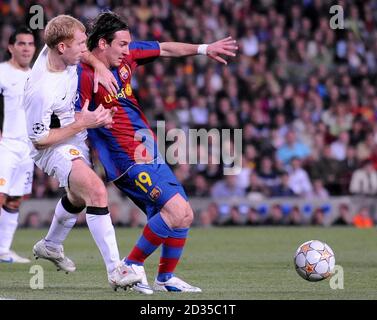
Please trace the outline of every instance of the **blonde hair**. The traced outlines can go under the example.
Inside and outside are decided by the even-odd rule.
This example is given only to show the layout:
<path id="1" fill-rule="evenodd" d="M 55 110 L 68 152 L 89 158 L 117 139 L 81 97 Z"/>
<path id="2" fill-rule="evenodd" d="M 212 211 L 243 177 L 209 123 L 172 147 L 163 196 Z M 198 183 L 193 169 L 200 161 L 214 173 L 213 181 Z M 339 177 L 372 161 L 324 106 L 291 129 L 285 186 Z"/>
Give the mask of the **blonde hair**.
<path id="1" fill-rule="evenodd" d="M 45 42 L 49 48 L 53 48 L 59 43 L 66 40 L 73 40 L 75 30 L 78 29 L 83 32 L 87 31 L 86 30 L 85 26 L 78 20 L 68 15 L 59 15 L 48 22 L 45 31 L 44 35 L 45 39 Z"/>

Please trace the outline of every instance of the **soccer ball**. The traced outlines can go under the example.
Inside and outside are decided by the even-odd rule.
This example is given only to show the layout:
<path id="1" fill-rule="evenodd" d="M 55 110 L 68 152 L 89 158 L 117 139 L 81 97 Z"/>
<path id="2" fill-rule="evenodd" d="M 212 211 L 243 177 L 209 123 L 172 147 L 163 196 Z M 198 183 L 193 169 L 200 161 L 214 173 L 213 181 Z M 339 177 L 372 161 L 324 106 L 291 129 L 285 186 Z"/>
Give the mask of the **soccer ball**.
<path id="1" fill-rule="evenodd" d="M 333 250 L 325 243 L 321 241 L 317 240 L 310 240 L 300 245 L 296 252 L 294 256 L 294 260 L 295 268 L 297 272 L 300 276 L 306 280 L 311 281 L 319 281 L 328 278 L 333 273 L 335 265 L 335 258 Z"/>

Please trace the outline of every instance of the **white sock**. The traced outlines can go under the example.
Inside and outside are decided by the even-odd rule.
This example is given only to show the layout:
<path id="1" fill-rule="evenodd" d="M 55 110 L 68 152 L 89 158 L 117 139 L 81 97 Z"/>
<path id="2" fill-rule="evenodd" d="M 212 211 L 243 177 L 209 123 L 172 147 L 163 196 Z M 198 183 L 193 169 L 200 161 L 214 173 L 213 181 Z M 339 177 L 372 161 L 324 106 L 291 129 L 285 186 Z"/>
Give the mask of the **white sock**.
<path id="1" fill-rule="evenodd" d="M 92 235 L 99 249 L 105 263 L 106 267 L 108 273 L 112 272 L 118 265 L 120 261 L 119 253 L 114 228 L 109 214 L 104 215 L 100 215 L 86 214 L 86 218 L 87 224 Z"/>
<path id="2" fill-rule="evenodd" d="M 65 210 L 62 204 L 60 199 L 55 209 L 55 213 L 52 222 L 45 240 L 49 242 L 53 246 L 57 247 L 61 245 L 66 238 L 68 234 L 76 223 L 79 214 L 72 214 Z"/>
<path id="3" fill-rule="evenodd" d="M 3 208 L 1 208 L 0 221 L 0 254 L 6 253 L 9 252 L 12 243 L 13 237 L 18 225 L 18 218 L 19 214 L 18 212 L 12 213 L 10 213 Z"/>

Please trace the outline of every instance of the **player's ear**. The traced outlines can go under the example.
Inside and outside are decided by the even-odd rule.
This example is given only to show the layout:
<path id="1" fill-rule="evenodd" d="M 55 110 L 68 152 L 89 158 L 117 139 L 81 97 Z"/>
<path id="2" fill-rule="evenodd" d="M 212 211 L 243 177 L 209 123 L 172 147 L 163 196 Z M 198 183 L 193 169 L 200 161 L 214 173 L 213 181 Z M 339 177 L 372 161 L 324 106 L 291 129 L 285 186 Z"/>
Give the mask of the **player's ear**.
<path id="1" fill-rule="evenodd" d="M 14 45 L 8 45 L 7 50 L 8 48 L 8 50 L 13 56 L 14 49 Z"/>
<path id="2" fill-rule="evenodd" d="M 102 50 L 106 49 L 108 46 L 107 42 L 104 38 L 100 38 L 98 41 L 98 47 Z"/>
<path id="3" fill-rule="evenodd" d="M 64 42 L 61 42 L 57 44 L 56 47 L 57 50 L 59 54 L 63 54 L 66 48 L 66 46 Z"/>

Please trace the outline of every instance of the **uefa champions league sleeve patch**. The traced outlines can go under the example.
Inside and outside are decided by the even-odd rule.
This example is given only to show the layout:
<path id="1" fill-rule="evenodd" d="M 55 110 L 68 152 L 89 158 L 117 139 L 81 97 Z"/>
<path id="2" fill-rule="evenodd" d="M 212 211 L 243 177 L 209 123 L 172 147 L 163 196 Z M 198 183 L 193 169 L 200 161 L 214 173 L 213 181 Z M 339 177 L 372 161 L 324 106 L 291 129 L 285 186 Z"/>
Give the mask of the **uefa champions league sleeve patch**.
<path id="1" fill-rule="evenodd" d="M 35 123 L 32 128 L 33 132 L 36 134 L 40 134 L 45 131 L 45 125 L 42 123 Z"/>

